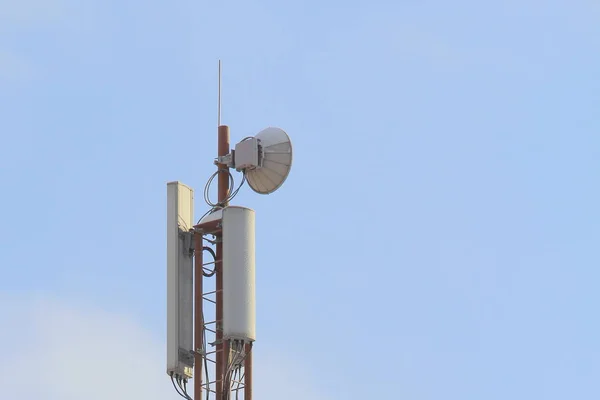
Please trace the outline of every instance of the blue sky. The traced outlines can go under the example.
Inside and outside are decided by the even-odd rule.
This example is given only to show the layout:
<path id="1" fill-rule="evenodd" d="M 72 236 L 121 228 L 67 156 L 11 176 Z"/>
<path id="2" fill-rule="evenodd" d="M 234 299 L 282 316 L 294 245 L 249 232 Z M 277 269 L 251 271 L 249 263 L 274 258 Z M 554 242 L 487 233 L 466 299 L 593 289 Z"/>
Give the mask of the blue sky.
<path id="1" fill-rule="evenodd" d="M 216 152 L 217 58 L 223 59 L 223 122 L 230 126 L 233 142 L 269 126 L 281 126 L 292 136 L 295 163 L 288 180 L 278 192 L 262 197 L 244 187 L 233 203 L 254 208 L 257 214 L 257 288 L 256 399 L 376 399 L 389 398 L 477 400 L 599 398 L 600 326 L 597 321 L 600 220 L 598 184 L 600 80 L 600 5 L 595 1 L 410 2 L 200 2 L 29 0 L 0 2 L 0 177 L 5 189 L 1 197 L 0 310 L 4 328 L 0 329 L 0 397 L 31 399 L 177 398 L 164 371 L 165 335 L 166 181 L 179 180 L 195 187 L 197 216 L 206 210 L 200 197 Z"/>

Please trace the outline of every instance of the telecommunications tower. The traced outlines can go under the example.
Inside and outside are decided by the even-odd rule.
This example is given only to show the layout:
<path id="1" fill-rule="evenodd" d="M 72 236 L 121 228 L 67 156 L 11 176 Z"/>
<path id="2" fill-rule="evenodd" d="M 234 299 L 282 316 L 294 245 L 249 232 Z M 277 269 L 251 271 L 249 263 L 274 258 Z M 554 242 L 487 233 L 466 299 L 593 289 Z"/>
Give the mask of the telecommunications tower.
<path id="1" fill-rule="evenodd" d="M 218 168 L 209 178 L 204 190 L 204 199 L 210 208 L 194 225 L 194 196 L 192 188 L 179 182 L 168 182 L 167 187 L 167 372 L 176 391 L 187 400 L 214 400 L 252 399 L 252 351 L 255 334 L 255 212 L 250 208 L 229 205 L 245 181 L 258 194 L 269 194 L 279 188 L 287 178 L 292 164 L 292 145 L 288 136 L 282 129 L 271 127 L 263 130 L 254 136 L 245 137 L 230 150 L 229 126 L 221 125 L 220 116 L 221 103 L 220 82 L 221 70 L 219 61 L 218 152 L 214 163 Z M 218 201 L 212 202 L 209 195 L 211 184 L 216 177 L 218 182 Z M 232 169 L 242 173 L 242 181 L 235 190 Z M 194 384 L 193 397 L 188 393 L 187 382 L 193 378 Z"/>

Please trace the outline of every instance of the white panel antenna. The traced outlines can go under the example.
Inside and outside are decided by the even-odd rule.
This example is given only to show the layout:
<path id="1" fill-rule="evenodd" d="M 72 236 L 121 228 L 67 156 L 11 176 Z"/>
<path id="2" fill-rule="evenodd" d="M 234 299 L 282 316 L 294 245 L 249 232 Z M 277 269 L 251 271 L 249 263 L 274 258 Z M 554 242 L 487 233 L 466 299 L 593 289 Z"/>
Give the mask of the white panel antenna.
<path id="1" fill-rule="evenodd" d="M 256 313 L 255 308 L 255 212 L 248 208 L 232 206 L 222 209 L 223 249 L 223 340 L 236 340 L 247 343 L 255 340 Z"/>
<path id="2" fill-rule="evenodd" d="M 193 353 L 193 265 L 192 250 L 193 236 L 189 231 L 193 226 L 193 190 L 184 184 L 177 182 L 168 182 L 167 187 L 167 375 L 186 379 L 192 377 L 194 360 Z"/>

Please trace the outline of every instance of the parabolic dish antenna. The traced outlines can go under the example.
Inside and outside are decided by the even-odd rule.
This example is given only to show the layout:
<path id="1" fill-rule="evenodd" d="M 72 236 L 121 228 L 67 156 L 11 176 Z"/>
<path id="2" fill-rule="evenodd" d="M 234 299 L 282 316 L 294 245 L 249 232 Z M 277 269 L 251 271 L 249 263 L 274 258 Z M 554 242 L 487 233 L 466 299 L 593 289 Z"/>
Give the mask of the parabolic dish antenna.
<path id="1" fill-rule="evenodd" d="M 255 137 L 258 141 L 259 149 L 259 166 L 253 169 L 246 169 L 245 173 L 247 181 L 252 190 L 260 194 L 268 194 L 273 192 L 283 184 L 287 177 L 290 171 L 292 162 L 292 146 L 291 141 L 286 132 L 279 128 L 269 127 L 258 133 Z"/>

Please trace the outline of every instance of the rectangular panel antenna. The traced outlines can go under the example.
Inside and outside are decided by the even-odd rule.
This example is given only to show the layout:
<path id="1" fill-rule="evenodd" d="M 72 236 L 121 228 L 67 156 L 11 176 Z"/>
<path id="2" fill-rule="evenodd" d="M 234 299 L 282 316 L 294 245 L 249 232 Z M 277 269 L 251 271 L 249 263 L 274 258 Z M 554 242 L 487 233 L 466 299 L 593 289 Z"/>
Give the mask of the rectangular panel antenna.
<path id="1" fill-rule="evenodd" d="M 192 246 L 194 242 L 193 235 L 190 231 L 193 227 L 193 189 L 179 182 L 168 182 L 167 187 L 167 374 L 184 378 L 191 378 L 193 374 L 193 254 Z"/>

